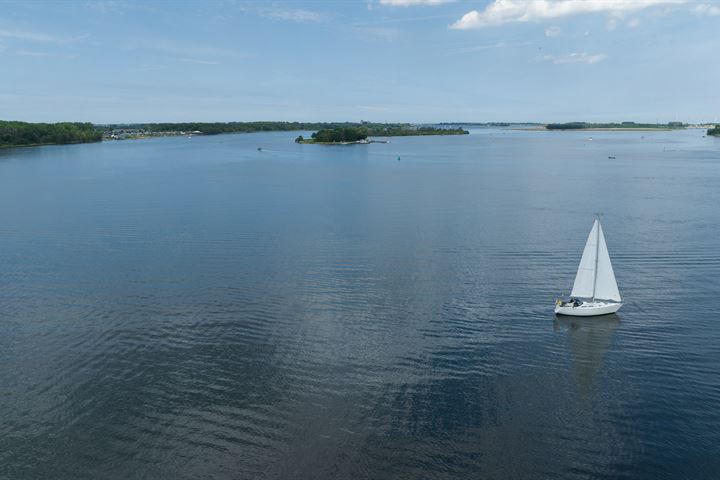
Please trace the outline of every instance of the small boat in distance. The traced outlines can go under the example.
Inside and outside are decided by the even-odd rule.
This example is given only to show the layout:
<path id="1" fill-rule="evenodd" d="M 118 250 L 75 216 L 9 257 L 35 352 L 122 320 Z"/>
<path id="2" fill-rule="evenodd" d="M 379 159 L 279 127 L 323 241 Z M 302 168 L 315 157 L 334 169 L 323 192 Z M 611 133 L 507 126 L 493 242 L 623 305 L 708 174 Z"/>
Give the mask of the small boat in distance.
<path id="1" fill-rule="evenodd" d="M 577 316 L 594 316 L 615 313 L 622 306 L 621 299 L 599 218 L 596 217 L 586 243 L 573 286 L 570 300 L 557 299 L 555 307 L 555 314 Z"/>

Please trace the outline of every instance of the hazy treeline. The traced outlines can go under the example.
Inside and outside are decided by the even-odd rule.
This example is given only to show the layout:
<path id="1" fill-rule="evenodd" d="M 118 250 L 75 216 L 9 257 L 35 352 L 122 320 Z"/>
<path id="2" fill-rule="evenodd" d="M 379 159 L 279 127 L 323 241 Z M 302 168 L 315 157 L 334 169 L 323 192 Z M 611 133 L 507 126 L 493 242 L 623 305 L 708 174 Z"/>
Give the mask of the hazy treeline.
<path id="1" fill-rule="evenodd" d="M 627 122 L 601 123 L 575 122 L 569 122 L 565 123 L 555 123 L 547 124 L 545 129 L 552 130 L 569 130 L 580 129 L 603 128 L 637 128 L 641 129 L 668 128 L 684 128 L 684 124 L 681 122 L 670 122 L 666 124 L 644 123 Z"/>
<path id="2" fill-rule="evenodd" d="M 0 121 L 0 147 L 31 145 L 55 144 L 83 143 L 100 141 L 103 134 L 90 123 L 73 123 L 69 122 L 57 123 L 30 123 L 14 121 Z"/>

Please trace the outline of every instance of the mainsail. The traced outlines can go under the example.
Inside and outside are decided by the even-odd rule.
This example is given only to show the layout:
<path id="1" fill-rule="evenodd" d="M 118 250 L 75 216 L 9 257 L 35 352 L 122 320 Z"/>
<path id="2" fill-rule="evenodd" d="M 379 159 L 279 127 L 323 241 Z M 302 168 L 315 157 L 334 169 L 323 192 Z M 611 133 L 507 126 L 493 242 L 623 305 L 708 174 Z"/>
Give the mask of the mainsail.
<path id="1" fill-rule="evenodd" d="M 598 218 L 596 219 L 587 240 L 580 263 L 571 295 L 575 297 L 608 300 L 620 302 L 621 300 L 602 229 Z"/>

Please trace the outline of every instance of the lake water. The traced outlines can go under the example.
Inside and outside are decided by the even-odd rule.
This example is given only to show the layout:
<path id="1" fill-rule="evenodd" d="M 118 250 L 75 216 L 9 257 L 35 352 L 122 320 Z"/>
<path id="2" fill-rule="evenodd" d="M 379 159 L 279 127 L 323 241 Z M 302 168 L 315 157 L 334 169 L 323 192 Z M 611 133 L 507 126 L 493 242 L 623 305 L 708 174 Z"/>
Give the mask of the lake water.
<path id="1" fill-rule="evenodd" d="M 544 132 L 489 129 L 458 137 L 392 138 L 392 143 L 335 147 L 293 144 L 297 132 L 175 138 L 0 150 L 0 478 L 147 479 L 453 479 L 720 478 L 720 139 L 704 138 L 701 130 L 670 132 Z M 621 293 L 627 304 L 615 315 L 591 319 L 555 318 L 554 297 L 569 293 L 594 213 L 600 212 Z"/>

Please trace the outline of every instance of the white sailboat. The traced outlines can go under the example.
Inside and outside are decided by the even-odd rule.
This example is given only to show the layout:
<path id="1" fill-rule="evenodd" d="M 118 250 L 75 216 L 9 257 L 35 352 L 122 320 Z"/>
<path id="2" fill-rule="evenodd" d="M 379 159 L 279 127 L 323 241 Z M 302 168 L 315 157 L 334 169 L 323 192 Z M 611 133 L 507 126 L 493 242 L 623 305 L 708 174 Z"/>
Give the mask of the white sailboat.
<path id="1" fill-rule="evenodd" d="M 599 218 L 596 218 L 587 240 L 576 276 L 571 295 L 571 300 L 567 302 L 560 299 L 556 300 L 555 314 L 578 316 L 593 316 L 614 313 L 622 306 L 621 299 Z"/>

